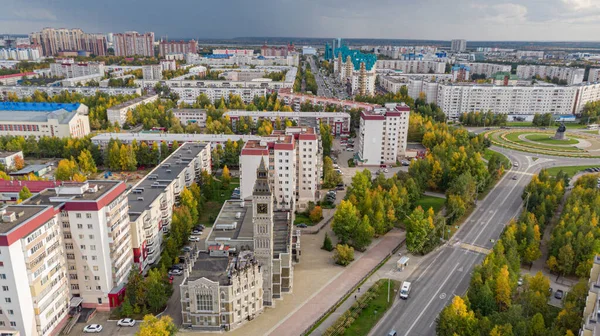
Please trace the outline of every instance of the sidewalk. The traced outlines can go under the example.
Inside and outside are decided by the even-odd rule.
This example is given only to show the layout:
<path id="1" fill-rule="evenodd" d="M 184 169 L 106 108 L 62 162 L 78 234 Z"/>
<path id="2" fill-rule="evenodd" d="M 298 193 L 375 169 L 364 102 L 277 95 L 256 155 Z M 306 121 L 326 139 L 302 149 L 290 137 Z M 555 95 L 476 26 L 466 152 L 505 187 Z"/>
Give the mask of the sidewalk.
<path id="1" fill-rule="evenodd" d="M 336 277 L 334 278 L 318 292 L 314 292 L 312 297 L 297 309 L 288 315 L 264 335 L 300 335 L 312 324 L 318 320 L 323 314 L 352 288 L 397 246 L 400 241 L 404 239 L 404 232 L 395 230 L 388 233 L 371 248 Z"/>
<path id="2" fill-rule="evenodd" d="M 321 336 L 344 312 L 351 308 L 352 304 L 356 301 L 354 296 L 359 297 L 367 291 L 374 283 L 380 279 L 389 279 L 396 280 L 401 282 L 407 280 L 410 275 L 415 271 L 424 257 L 425 256 L 415 256 L 407 252 L 405 244 L 403 245 L 399 253 L 393 256 L 375 273 L 360 287 L 360 292 L 356 291 L 351 294 L 346 301 L 339 306 L 311 335 Z M 401 256 L 408 256 L 410 259 L 408 265 L 401 271 L 398 270 L 396 264 Z M 397 293 L 390 293 L 390 300 L 394 301 L 397 297 Z"/>

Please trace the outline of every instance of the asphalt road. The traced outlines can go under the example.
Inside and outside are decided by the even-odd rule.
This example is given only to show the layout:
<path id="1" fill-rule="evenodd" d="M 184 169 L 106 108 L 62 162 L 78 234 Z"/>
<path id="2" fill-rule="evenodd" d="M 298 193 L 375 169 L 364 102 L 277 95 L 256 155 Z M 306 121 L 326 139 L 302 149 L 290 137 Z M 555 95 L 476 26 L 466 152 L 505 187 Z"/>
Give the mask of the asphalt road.
<path id="1" fill-rule="evenodd" d="M 323 96 L 329 98 L 335 97 L 341 99 L 347 99 L 349 98 L 346 92 L 345 93 L 346 88 L 338 84 L 334 83 L 331 77 L 324 76 L 318 69 L 314 57 L 307 57 L 309 64 L 310 62 L 311 69 L 318 87 L 318 95 Z M 333 91 L 333 90 L 335 90 L 335 95 Z"/>
<path id="2" fill-rule="evenodd" d="M 591 159 L 575 159 L 552 157 L 534 154 L 538 159 L 533 161 L 531 155 L 499 148 L 492 148 L 507 156 L 512 161 L 518 163 L 518 167 L 513 167 L 487 196 L 484 200 L 478 202 L 476 209 L 469 217 L 449 242 L 424 258 L 418 268 L 408 279 L 412 284 L 409 300 L 397 300 L 387 314 L 368 335 L 387 335 L 390 330 L 396 330 L 399 336 L 435 335 L 435 322 L 439 313 L 452 299 L 456 295 L 464 295 L 469 284 L 471 272 L 475 266 L 483 261 L 485 255 L 469 248 L 464 248 L 465 244 L 479 248 L 491 249 L 494 244 L 492 240 L 498 239 L 505 225 L 520 213 L 522 204 L 521 194 L 533 175 L 543 168 L 555 166 L 584 165 L 599 161 Z M 517 180 L 512 180 L 512 176 L 517 176 Z"/>

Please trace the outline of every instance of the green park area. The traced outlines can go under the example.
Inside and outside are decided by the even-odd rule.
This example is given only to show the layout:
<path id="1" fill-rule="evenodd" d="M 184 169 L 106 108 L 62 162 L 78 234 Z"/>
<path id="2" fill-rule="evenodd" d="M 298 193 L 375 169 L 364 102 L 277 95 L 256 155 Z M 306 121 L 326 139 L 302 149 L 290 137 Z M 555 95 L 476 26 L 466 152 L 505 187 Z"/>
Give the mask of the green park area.
<path id="1" fill-rule="evenodd" d="M 415 207 L 420 206 L 426 211 L 430 209 L 428 208 L 433 208 L 434 212 L 438 212 L 443 206 L 445 202 L 445 199 L 443 198 L 433 196 L 423 195 L 420 199 L 415 202 Z"/>
<path id="2" fill-rule="evenodd" d="M 587 166 L 574 166 L 556 167 L 552 167 L 547 169 L 548 174 L 551 176 L 556 176 L 561 170 L 569 176 L 567 177 L 572 177 L 578 173 L 585 170 L 586 169 L 591 168 L 600 167 L 600 163 L 597 165 Z"/>

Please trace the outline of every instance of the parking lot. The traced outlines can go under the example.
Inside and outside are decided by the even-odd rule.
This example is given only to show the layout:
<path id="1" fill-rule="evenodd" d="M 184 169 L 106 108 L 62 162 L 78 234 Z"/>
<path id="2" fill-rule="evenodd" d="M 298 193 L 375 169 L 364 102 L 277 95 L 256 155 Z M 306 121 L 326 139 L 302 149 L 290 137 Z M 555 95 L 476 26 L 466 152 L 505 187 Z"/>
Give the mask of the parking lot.
<path id="1" fill-rule="evenodd" d="M 83 332 L 84 327 L 89 324 L 98 324 L 102 325 L 103 329 L 100 333 L 96 333 L 93 335 L 107 335 L 130 336 L 134 335 L 139 329 L 139 322 L 133 327 L 123 327 L 117 326 L 117 321 L 108 321 L 110 314 L 109 312 L 97 312 L 91 320 L 87 323 L 77 323 L 68 335 L 72 336 L 91 335 Z"/>

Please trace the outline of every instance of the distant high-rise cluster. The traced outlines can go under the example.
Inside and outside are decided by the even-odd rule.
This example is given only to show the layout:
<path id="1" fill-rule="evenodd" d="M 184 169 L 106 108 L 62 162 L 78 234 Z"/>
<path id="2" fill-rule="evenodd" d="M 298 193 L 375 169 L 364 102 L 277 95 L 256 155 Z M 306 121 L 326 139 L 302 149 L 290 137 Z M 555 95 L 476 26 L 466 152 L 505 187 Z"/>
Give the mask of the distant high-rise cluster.
<path id="1" fill-rule="evenodd" d="M 295 51 L 295 47 L 293 43 L 290 42 L 287 46 L 283 46 L 279 47 L 273 46 L 270 47 L 266 45 L 266 42 L 261 48 L 261 55 L 264 56 L 284 56 L 282 57 L 288 56 L 288 54 L 292 53 Z"/>
<path id="2" fill-rule="evenodd" d="M 451 40 L 451 51 L 456 52 L 463 52 L 467 50 L 467 41 L 463 39 L 453 39 L 455 40 Z"/>
<path id="3" fill-rule="evenodd" d="M 160 57 L 165 57 L 170 54 L 179 54 L 196 53 L 197 51 L 198 44 L 194 39 L 189 41 L 161 41 L 159 44 L 159 53 Z"/>
<path id="4" fill-rule="evenodd" d="M 95 34 L 85 33 L 80 29 L 63 29 L 45 28 L 38 32 L 30 33 L 30 39 L 32 43 L 41 45 L 43 56 L 53 56 L 62 51 L 85 51 L 95 55 L 102 56 L 107 55 L 107 43 L 105 35 L 101 34 Z"/>
<path id="5" fill-rule="evenodd" d="M 114 48 L 115 56 L 133 56 L 137 55 L 139 56 L 154 57 L 154 32 L 148 32 L 144 34 L 140 34 L 134 31 L 129 31 L 129 32 L 113 34 L 114 42 Z"/>
<path id="6" fill-rule="evenodd" d="M 352 94 L 365 95 L 371 95 L 375 93 L 376 64 L 377 60 L 377 56 L 373 54 L 365 54 L 358 50 L 351 49 L 344 45 L 338 44 L 338 48 L 333 48 L 336 43 L 335 39 L 331 48 L 331 53 L 328 52 L 329 48 L 326 45 L 326 56 L 330 56 L 329 60 L 334 60 L 334 74 L 341 83 L 348 84 L 351 88 Z M 337 43 L 341 43 L 341 39 L 338 39 Z"/>

